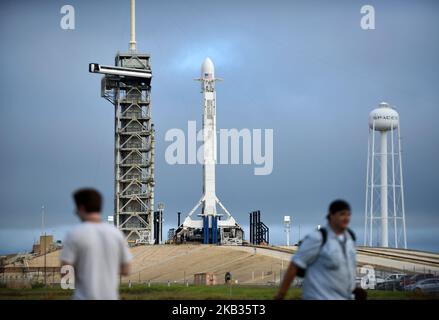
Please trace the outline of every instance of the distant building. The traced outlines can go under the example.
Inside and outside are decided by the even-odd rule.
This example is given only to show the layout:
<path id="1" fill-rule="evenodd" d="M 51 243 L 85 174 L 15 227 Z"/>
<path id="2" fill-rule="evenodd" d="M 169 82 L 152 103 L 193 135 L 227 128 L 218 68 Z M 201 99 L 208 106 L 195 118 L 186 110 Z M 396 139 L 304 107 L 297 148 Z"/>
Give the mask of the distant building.
<path id="1" fill-rule="evenodd" d="M 39 241 L 39 243 L 33 244 L 32 249 L 32 253 L 33 253 L 38 255 L 50 252 L 57 249 L 58 247 L 58 243 L 55 243 L 54 240 L 53 235 L 41 235 Z"/>
<path id="2" fill-rule="evenodd" d="M 205 273 L 200 273 L 194 274 L 194 284 L 197 285 L 216 285 L 217 283 L 215 274 L 211 272 L 207 272 Z"/>

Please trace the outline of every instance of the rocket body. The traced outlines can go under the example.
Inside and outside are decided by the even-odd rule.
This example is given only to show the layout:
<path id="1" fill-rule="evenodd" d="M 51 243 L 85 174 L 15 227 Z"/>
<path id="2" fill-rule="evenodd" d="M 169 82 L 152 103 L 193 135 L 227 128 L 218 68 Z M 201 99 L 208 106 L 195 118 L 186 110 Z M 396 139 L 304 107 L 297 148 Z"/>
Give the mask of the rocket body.
<path id="1" fill-rule="evenodd" d="M 202 128 L 204 145 L 203 156 L 203 188 L 204 200 L 202 210 L 202 215 L 215 217 L 217 213 L 216 208 L 215 175 L 216 149 L 216 96 L 215 87 L 214 66 L 212 62 L 209 58 L 206 58 L 202 64 L 201 73 L 201 85 L 203 101 L 203 115 Z M 209 227 L 212 227 L 212 219 L 209 217 Z"/>

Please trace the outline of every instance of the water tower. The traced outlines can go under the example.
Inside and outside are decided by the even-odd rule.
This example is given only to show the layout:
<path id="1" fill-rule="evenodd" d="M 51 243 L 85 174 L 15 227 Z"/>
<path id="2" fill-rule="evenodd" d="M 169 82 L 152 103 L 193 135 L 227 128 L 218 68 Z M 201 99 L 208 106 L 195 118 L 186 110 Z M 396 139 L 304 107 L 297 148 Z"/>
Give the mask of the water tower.
<path id="1" fill-rule="evenodd" d="M 407 248 L 404 200 L 403 180 L 401 154 L 401 146 L 399 113 L 387 103 L 383 102 L 376 109 L 372 110 L 369 116 L 369 131 L 366 188 L 365 220 L 364 233 L 364 245 L 387 247 L 392 246 L 396 248 L 401 247 Z M 393 237 L 391 244 L 388 240 Z"/>

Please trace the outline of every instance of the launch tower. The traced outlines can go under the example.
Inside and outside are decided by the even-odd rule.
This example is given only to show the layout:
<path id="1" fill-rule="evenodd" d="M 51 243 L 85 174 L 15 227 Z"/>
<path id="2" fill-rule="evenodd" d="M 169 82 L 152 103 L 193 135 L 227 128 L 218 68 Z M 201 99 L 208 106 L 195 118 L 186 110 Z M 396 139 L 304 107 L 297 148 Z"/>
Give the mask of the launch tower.
<path id="1" fill-rule="evenodd" d="M 150 95 L 151 91 L 151 76 L 150 55 L 137 52 L 135 36 L 135 0 L 131 0 L 131 36 L 128 53 L 117 53 L 115 60 L 115 66 L 102 66 L 98 64 L 90 64 L 90 72 L 104 74 L 101 84 L 101 96 L 108 100 L 114 105 L 115 117 L 115 146 L 114 153 L 115 161 L 114 202 L 114 223 L 125 235 L 129 244 L 151 244 L 155 242 L 154 231 L 154 129 L 151 117 Z"/>

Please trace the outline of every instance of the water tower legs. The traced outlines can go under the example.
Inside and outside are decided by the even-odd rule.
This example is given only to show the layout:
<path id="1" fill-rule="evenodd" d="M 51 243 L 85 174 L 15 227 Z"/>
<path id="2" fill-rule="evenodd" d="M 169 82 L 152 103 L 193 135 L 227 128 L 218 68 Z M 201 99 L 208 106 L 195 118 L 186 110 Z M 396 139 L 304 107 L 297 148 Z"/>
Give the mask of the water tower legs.
<path id="1" fill-rule="evenodd" d="M 387 168 L 388 164 L 387 141 L 387 131 L 382 131 L 381 134 L 381 156 L 380 154 L 381 162 L 381 207 L 381 247 L 388 247 L 388 186 L 388 181 Z"/>

